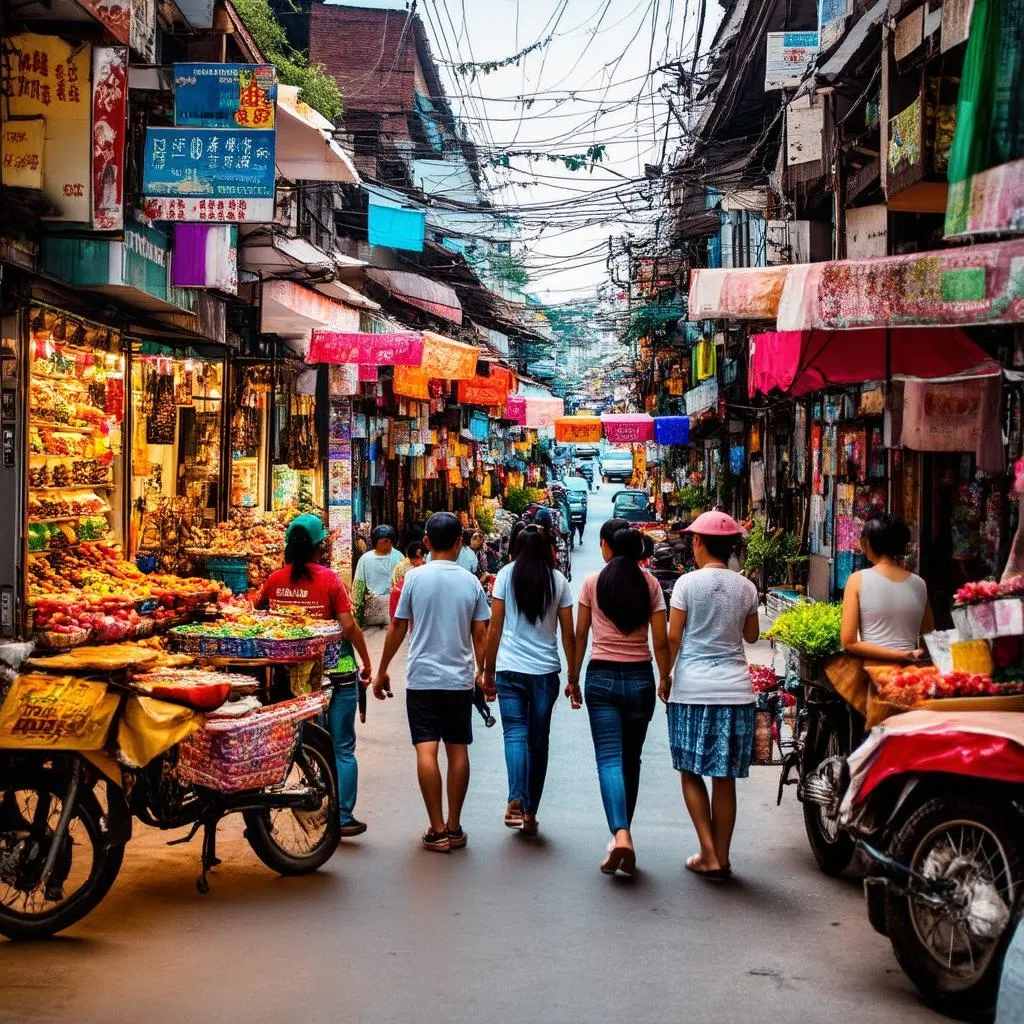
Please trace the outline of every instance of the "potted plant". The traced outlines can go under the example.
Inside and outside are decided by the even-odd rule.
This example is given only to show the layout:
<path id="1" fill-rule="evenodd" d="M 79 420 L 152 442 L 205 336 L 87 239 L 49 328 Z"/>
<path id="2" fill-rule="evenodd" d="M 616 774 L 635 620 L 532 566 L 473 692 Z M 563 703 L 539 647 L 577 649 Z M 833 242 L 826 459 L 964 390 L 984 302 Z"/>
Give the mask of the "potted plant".
<path id="1" fill-rule="evenodd" d="M 841 652 L 842 648 L 840 636 L 842 612 L 841 605 L 803 601 L 778 617 L 773 624 L 763 635 L 764 639 L 774 640 L 798 652 L 800 659 L 800 676 L 802 680 L 813 682 L 820 677 L 822 663 L 827 657 Z"/>

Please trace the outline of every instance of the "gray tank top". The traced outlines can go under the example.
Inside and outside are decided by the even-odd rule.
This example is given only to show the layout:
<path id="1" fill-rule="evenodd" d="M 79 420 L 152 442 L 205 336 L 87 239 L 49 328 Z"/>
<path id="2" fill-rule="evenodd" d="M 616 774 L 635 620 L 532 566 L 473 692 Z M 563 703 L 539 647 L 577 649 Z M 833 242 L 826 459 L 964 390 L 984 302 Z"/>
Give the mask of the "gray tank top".
<path id="1" fill-rule="evenodd" d="M 912 574 L 902 581 L 892 581 L 872 568 L 860 572 L 860 622 L 859 629 L 861 641 L 898 650 L 910 652 L 918 647 L 921 627 L 927 600 L 926 584 L 921 577 Z"/>

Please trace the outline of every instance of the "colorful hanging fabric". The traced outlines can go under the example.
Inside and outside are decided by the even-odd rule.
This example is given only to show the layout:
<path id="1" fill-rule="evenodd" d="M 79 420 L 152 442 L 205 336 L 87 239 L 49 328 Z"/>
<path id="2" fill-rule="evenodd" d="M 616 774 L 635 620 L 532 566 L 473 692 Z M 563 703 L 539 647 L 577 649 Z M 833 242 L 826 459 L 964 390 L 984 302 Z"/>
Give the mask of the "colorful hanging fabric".
<path id="1" fill-rule="evenodd" d="M 717 376 L 717 348 L 713 339 L 704 339 L 693 348 L 693 378 L 698 383 L 711 378 Z"/>

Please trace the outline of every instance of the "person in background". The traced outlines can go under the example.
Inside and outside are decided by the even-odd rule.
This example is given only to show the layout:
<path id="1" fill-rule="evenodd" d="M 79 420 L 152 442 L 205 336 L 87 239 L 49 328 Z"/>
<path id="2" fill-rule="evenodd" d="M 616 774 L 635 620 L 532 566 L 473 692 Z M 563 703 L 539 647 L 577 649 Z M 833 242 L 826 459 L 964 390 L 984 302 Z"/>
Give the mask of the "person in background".
<path id="1" fill-rule="evenodd" d="M 485 550 L 485 537 L 481 530 L 472 531 L 469 548 L 477 556 L 477 565 L 475 573 L 478 577 L 487 572 L 487 564 Z"/>
<path id="2" fill-rule="evenodd" d="M 392 579 L 389 606 L 390 618 L 394 617 L 406 573 L 413 568 L 424 565 L 426 550 L 422 540 L 409 542 L 405 551 L 405 557 L 395 568 L 392 574 Z"/>
<path id="3" fill-rule="evenodd" d="M 656 686 L 651 662 L 650 635 L 662 685 L 669 678 L 670 664 L 664 598 L 658 580 L 638 567 L 644 551 L 643 536 L 623 519 L 607 521 L 600 530 L 600 546 L 605 568 L 586 577 L 580 591 L 576 635 L 575 677 L 581 673 L 589 634 L 593 630 L 593 647 L 586 677 L 585 694 L 595 751 L 602 799 L 612 839 L 601 867 L 602 873 L 633 875 L 637 858 L 630 830 L 638 796 L 642 748 L 656 703 Z"/>
<path id="4" fill-rule="evenodd" d="M 686 869 L 711 880 L 723 880 L 731 874 L 730 849 L 736 818 L 736 778 L 747 778 L 753 750 L 756 705 L 743 642 L 755 643 L 760 633 L 757 588 L 752 582 L 728 568 L 728 560 L 743 531 L 739 524 L 725 512 L 709 511 L 698 516 L 690 527 L 697 570 L 680 577 L 672 593 L 669 642 L 675 665 L 675 678 L 661 681 L 659 696 L 667 705 L 669 741 L 674 769 L 680 772 L 683 799 L 696 831 L 700 850 L 685 861 Z M 703 777 L 713 779 L 710 801 Z"/>
<path id="5" fill-rule="evenodd" d="M 680 573 L 675 561 L 675 555 L 672 547 L 667 544 L 659 544 L 654 549 L 649 572 L 658 580 L 663 592 L 667 606 Z"/>
<path id="6" fill-rule="evenodd" d="M 919 660 L 925 656 L 920 637 L 933 629 L 933 619 L 924 579 L 899 566 L 898 559 L 903 557 L 910 539 L 910 529 L 884 512 L 865 522 L 861 538 L 861 548 L 872 567 L 851 574 L 845 586 L 842 609 L 841 643 L 847 653 L 867 659 L 880 660 Z"/>
<path id="7" fill-rule="evenodd" d="M 457 564 L 468 571 L 477 576 L 479 572 L 479 560 L 477 552 L 472 547 L 472 541 L 473 535 L 472 531 L 464 530 L 462 534 L 462 542 L 457 559 Z M 431 559 L 434 557 L 432 553 Z"/>
<path id="8" fill-rule="evenodd" d="M 403 557 L 395 548 L 397 535 L 393 527 L 379 524 L 371 533 L 371 549 L 364 553 L 358 561 L 353 579 L 353 592 L 356 616 L 362 628 L 370 625 L 387 626 L 389 619 L 388 609 L 393 572 Z"/>
<path id="9" fill-rule="evenodd" d="M 492 616 L 488 634 L 484 676 L 486 693 L 497 692 L 501 714 L 509 792 L 504 824 L 532 836 L 538 831 L 537 814 L 547 772 L 551 715 L 558 695 L 560 664 L 555 634 L 559 626 L 570 677 L 565 692 L 576 710 L 582 703 L 576 670 L 572 599 L 567 579 L 556 570 L 546 535 L 534 524 L 524 529 L 515 561 L 498 572 L 492 594 Z"/>
<path id="10" fill-rule="evenodd" d="M 468 787 L 470 772 L 468 747 L 471 743 L 474 688 L 482 680 L 489 606 L 479 581 L 456 563 L 462 547 L 462 526 L 455 515 L 445 512 L 432 515 L 426 526 L 426 542 L 433 556 L 428 563 L 407 572 L 397 610 L 388 630 L 374 686 L 374 696 L 383 701 L 392 695 L 388 668 L 411 627 L 412 632 L 406 672 L 406 704 L 412 742 L 416 751 L 418 780 L 430 824 L 420 840 L 425 849 L 442 853 L 466 846 L 467 836 L 461 826 L 461 813 Z M 446 744 L 448 812 L 444 813 L 441 775 L 438 760 L 440 742 Z"/>
<path id="11" fill-rule="evenodd" d="M 358 767 L 355 755 L 355 718 L 358 702 L 358 685 L 369 685 L 373 673 L 370 658 L 363 634 L 353 615 L 353 605 L 344 584 L 334 571 L 320 564 L 327 532 L 318 516 L 304 513 L 292 520 L 286 531 L 285 566 L 268 575 L 255 606 L 273 609 L 285 606 L 300 607 L 313 618 L 336 620 L 341 626 L 345 643 L 341 646 L 337 664 L 323 666 L 332 679 L 333 691 L 328 711 L 328 721 L 336 763 L 339 810 L 342 837 L 355 837 L 365 832 L 368 826 L 354 817 L 358 783 Z M 352 648 L 358 653 L 361 665 L 357 676 Z"/>

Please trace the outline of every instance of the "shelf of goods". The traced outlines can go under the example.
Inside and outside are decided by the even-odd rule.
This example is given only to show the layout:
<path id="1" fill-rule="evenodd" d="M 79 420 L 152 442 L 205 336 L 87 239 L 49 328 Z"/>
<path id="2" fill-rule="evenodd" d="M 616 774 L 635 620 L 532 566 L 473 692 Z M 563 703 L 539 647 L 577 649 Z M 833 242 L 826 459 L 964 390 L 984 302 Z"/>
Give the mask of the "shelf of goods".
<path id="1" fill-rule="evenodd" d="M 73 547 L 83 542 L 107 538 L 111 535 L 113 507 L 105 496 L 116 489 L 112 467 L 120 449 L 121 425 L 124 413 L 124 368 L 121 354 L 64 345 L 43 335 L 34 343 L 30 382 L 28 541 L 31 552 Z"/>
<path id="2" fill-rule="evenodd" d="M 196 613 L 228 597 L 223 585 L 206 579 L 186 578 L 161 573 L 143 574 L 135 565 L 124 560 L 119 546 L 99 541 L 83 541 L 68 549 L 29 553 L 27 567 L 27 596 L 31 617 L 30 626 L 42 646 L 61 649 L 75 647 L 92 641 L 107 642 L 145 636 L 190 620 Z"/>

